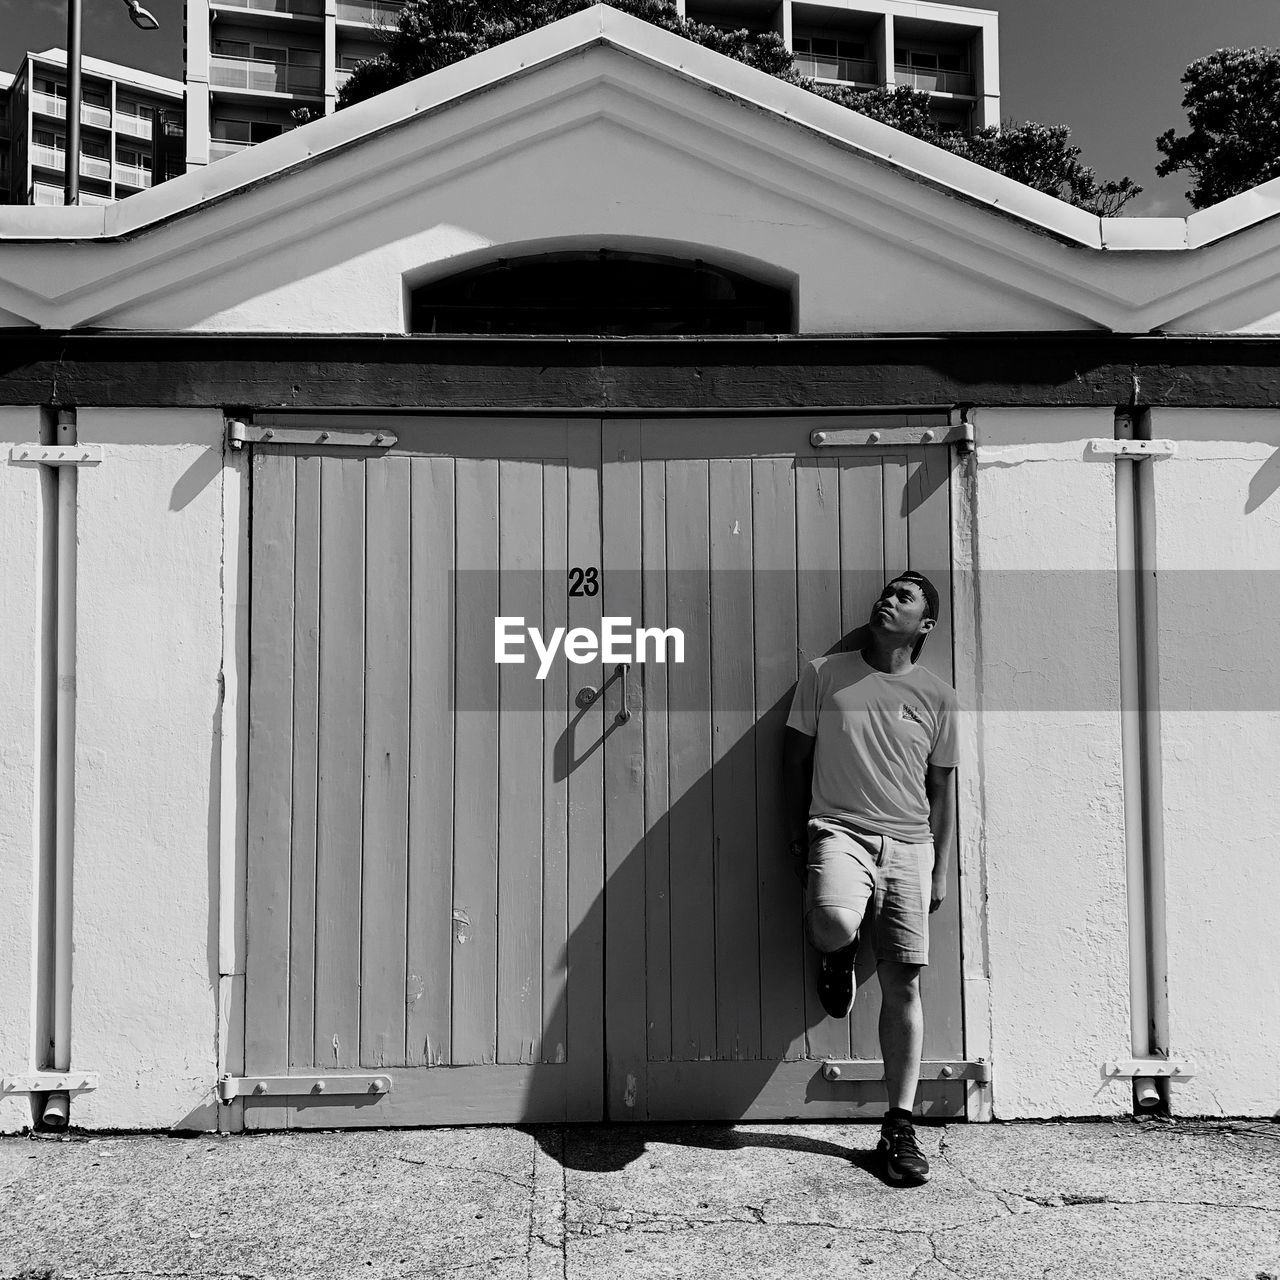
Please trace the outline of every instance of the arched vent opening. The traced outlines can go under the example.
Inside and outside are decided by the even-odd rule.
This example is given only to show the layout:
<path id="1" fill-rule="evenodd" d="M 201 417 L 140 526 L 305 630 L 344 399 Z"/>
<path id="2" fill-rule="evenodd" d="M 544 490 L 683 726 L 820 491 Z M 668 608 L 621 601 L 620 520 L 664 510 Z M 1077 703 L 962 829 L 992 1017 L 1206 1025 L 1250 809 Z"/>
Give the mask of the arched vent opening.
<path id="1" fill-rule="evenodd" d="M 792 333 L 791 291 L 703 261 L 616 250 L 550 253 L 497 261 L 417 288 L 410 296 L 412 332 L 451 334 L 521 334 L 615 336 L 658 336 Z"/>

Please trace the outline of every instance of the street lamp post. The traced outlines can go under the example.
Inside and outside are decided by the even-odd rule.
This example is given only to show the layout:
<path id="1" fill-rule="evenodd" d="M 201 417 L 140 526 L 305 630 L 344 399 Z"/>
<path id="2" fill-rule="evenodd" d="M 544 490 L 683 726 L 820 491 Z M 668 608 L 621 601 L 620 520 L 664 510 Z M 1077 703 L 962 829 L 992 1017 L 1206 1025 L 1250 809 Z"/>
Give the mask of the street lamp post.
<path id="1" fill-rule="evenodd" d="M 64 160 L 64 203 L 68 205 L 79 204 L 79 168 L 81 144 L 82 60 L 81 52 L 82 0 L 67 0 L 67 131 Z M 123 0 L 134 25 L 143 30 L 156 30 L 160 23 L 136 0 Z"/>

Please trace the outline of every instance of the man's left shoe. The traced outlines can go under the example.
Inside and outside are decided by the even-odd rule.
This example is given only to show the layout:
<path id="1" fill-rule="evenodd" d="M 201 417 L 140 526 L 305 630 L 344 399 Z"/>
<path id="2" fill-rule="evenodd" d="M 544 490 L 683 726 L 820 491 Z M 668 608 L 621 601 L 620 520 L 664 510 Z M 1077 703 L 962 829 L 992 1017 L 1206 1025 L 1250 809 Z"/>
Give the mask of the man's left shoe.
<path id="1" fill-rule="evenodd" d="M 930 1176 L 929 1164 L 917 1141 L 914 1126 L 910 1120 L 893 1119 L 884 1121 L 877 1151 L 885 1157 L 885 1172 L 890 1181 L 903 1184 L 918 1184 L 928 1181 Z"/>
<path id="2" fill-rule="evenodd" d="M 855 991 L 854 970 L 857 942 L 856 938 L 851 944 L 835 952 L 821 954 L 816 984 L 820 1003 L 829 1017 L 838 1019 L 847 1017 L 852 1007 Z"/>

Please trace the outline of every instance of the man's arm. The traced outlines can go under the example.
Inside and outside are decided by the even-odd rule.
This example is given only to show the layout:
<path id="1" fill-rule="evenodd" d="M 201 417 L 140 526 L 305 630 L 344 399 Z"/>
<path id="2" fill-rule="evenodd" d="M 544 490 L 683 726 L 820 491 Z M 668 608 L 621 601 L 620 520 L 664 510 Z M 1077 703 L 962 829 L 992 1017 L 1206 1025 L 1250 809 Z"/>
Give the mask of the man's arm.
<path id="1" fill-rule="evenodd" d="M 955 768 L 926 765 L 925 789 L 929 805 L 929 824 L 934 843 L 934 861 L 929 911 L 933 912 L 938 909 L 946 895 L 948 867 L 954 835 L 954 814 Z"/>
<path id="2" fill-rule="evenodd" d="M 783 758 L 784 786 L 787 809 L 787 831 L 790 844 L 805 844 L 808 812 L 810 804 L 812 768 L 816 738 L 788 726 L 784 731 Z"/>

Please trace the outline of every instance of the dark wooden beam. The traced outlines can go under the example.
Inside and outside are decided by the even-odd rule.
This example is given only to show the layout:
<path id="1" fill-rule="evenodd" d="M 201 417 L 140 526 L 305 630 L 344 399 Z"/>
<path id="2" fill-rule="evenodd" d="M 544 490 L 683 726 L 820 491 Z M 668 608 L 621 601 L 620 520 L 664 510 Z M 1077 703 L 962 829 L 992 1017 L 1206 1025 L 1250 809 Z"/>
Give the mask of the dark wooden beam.
<path id="1" fill-rule="evenodd" d="M 523 410 L 707 412 L 820 410 L 899 405 L 1076 406 L 1130 405 L 1280 407 L 1280 338 L 1015 334 L 755 339 L 520 339 L 504 338 L 66 333 L 9 330 L 0 344 L 0 404 L 270 408 L 421 408 L 460 412 Z"/>

